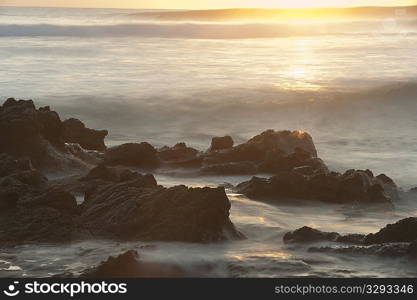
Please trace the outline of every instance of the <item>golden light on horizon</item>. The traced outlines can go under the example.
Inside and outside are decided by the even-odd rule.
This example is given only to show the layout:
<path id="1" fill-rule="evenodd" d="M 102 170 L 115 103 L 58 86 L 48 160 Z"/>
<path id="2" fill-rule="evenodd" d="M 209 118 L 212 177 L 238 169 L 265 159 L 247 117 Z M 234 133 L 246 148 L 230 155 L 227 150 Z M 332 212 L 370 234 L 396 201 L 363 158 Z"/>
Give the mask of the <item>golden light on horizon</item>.
<path id="1" fill-rule="evenodd" d="M 30 6 L 83 7 L 110 8 L 126 8 L 170 9 L 209 9 L 232 8 L 307 8 L 330 7 L 369 6 L 392 6 L 417 5 L 417 0 L 323 0 L 205 0 L 201 1 L 189 0 L 121 0 L 117 1 L 111 0 L 27 0 L 23 1 L 19 0 L 1 0 L 0 5 L 13 6 Z"/>

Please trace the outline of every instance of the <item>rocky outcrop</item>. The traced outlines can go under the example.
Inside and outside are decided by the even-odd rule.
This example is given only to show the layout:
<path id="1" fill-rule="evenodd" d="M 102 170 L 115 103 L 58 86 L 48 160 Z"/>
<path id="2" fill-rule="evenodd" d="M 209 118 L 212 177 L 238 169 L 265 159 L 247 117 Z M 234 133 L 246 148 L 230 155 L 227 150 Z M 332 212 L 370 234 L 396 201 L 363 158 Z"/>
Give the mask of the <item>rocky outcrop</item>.
<path id="1" fill-rule="evenodd" d="M 387 189 L 383 188 L 386 184 L 376 177 L 368 170 L 364 171 L 360 170 L 349 170 L 342 174 L 333 172 L 312 174 L 309 167 L 303 167 L 302 169 L 296 168 L 288 172 L 282 172 L 268 179 L 255 177 L 248 181 L 240 184 L 236 188 L 238 192 L 257 200 L 264 200 L 278 203 L 295 199 L 320 201 L 330 203 L 346 203 L 371 205 L 376 204 L 392 208 L 391 198 L 389 194 L 393 195 L 396 190 L 391 184 Z"/>
<path id="2" fill-rule="evenodd" d="M 210 151 L 203 157 L 202 168 L 202 173 L 221 174 L 252 174 L 269 172 L 273 173 L 285 170 L 290 170 L 296 167 L 305 166 L 309 166 L 315 170 L 318 168 L 328 169 L 321 160 L 317 159 L 317 153 L 311 136 L 307 133 L 299 131 L 280 131 L 268 130 L 252 138 L 245 143 L 219 151 Z"/>
<path id="3" fill-rule="evenodd" d="M 178 186 L 167 188 L 158 185 L 152 174 L 145 175 L 118 167 L 109 167 L 100 165 L 81 178 L 77 179 L 49 183 L 43 176 L 35 180 L 26 174 L 29 165 L 6 156 L 1 162 L 0 181 L 2 188 L 0 195 L 0 240 L 6 243 L 71 241 L 75 238 L 106 238 L 122 240 L 150 240 L 196 242 L 213 242 L 244 237 L 235 228 L 229 218 L 230 203 L 223 188 L 189 188 L 185 186 Z M 84 202 L 78 206 L 73 191 L 84 192 Z"/>
<path id="4" fill-rule="evenodd" d="M 16 207 L 19 199 L 28 193 L 38 190 L 46 185 L 48 180 L 38 171 L 32 167 L 30 160 L 26 159 L 15 159 L 8 155 L 3 153 L 4 154 L 0 154 L 0 207 L 2 211 L 8 210 Z"/>
<path id="5" fill-rule="evenodd" d="M 389 224 L 376 233 L 372 234 L 368 234 L 365 239 L 365 244 L 376 244 L 380 243 L 401 242 L 412 242 L 417 239 L 417 217 L 411 217 L 409 218 L 403 219 L 393 224 Z"/>
<path id="6" fill-rule="evenodd" d="M 47 178 L 42 175 L 38 170 L 34 169 L 29 159 L 15 159 L 6 154 L 0 154 L 0 240 L 4 244 L 10 244 L 34 242 L 60 242 L 72 240 L 78 231 L 76 222 L 77 210 L 77 206 L 76 201 L 73 195 L 57 187 L 50 186 Z"/>
<path id="7" fill-rule="evenodd" d="M 229 218 L 230 203 L 223 188 L 189 188 L 185 186 L 177 186 L 170 188 L 165 188 L 157 185 L 152 175 L 136 175 L 123 182 L 100 185 L 87 192 L 82 208 L 80 220 L 95 236 L 122 239 L 158 240 L 169 241 L 198 242 L 211 242 L 224 240 L 230 238 L 237 238 L 242 237 L 234 227 Z M 102 175 L 112 177 L 113 175 Z"/>
<path id="8" fill-rule="evenodd" d="M 74 118 L 71 118 L 66 120 L 62 123 L 63 127 L 63 131 L 62 136 L 63 140 L 68 143 L 75 143 L 80 145 L 83 149 L 90 150 L 97 150 L 102 151 L 106 149 L 104 142 L 104 138 L 108 135 L 108 130 L 96 130 L 85 127 L 84 123 L 79 120 Z"/>
<path id="9" fill-rule="evenodd" d="M 191 147 L 189 147 L 184 143 L 178 143 L 172 147 L 165 146 L 159 149 L 157 154 L 161 162 L 163 162 L 165 166 L 169 167 L 190 168 L 199 168 L 202 162 L 201 153 L 197 150 Z"/>
<path id="10" fill-rule="evenodd" d="M 156 149 L 148 143 L 143 142 L 141 143 L 128 143 L 113 147 L 107 149 L 104 155 L 104 164 L 109 165 L 114 165 L 133 166 L 141 168 L 150 169 L 156 168 L 160 165 L 160 161 L 158 157 Z"/>
<path id="11" fill-rule="evenodd" d="M 57 169 L 71 167 L 78 167 L 83 164 L 66 150 L 65 144 L 68 140 L 64 124 L 61 120 L 57 112 L 51 110 L 48 106 L 37 109 L 32 100 L 16 100 L 9 97 L 0 108 L 0 152 L 6 153 L 17 158 L 27 157 L 31 160 L 35 167 L 45 169 Z M 90 129 L 84 128 L 85 131 L 91 132 Z M 91 135 L 87 138 L 93 140 Z"/>
<path id="12" fill-rule="evenodd" d="M 222 137 L 213 137 L 211 143 L 209 150 L 210 152 L 217 151 L 221 150 L 228 149 L 232 148 L 234 144 L 233 138 L 229 136 L 226 136 Z"/>
<path id="13" fill-rule="evenodd" d="M 305 226 L 294 231 L 286 233 L 283 238 L 285 243 L 311 243 L 324 241 L 349 244 L 352 244 L 356 246 L 336 246 L 314 247 L 309 248 L 309 251 L 316 252 L 321 252 L 344 253 L 352 254 L 356 253 L 361 254 L 368 254 L 395 257 L 407 256 L 413 258 L 417 258 L 417 217 L 410 217 L 399 221 L 393 224 L 389 224 L 376 233 L 364 234 L 354 234 L 342 235 L 336 232 L 325 232 Z"/>
<path id="14" fill-rule="evenodd" d="M 10 97 L 0 108 L 0 151 L 18 157 L 24 156 L 29 157 L 35 162 L 44 162 L 48 157 L 47 144 L 50 144 L 59 149 L 64 149 L 64 144 L 61 138 L 62 134 L 62 123 L 57 113 L 53 111 L 50 111 L 48 107 L 36 109 L 32 100 L 16 100 Z"/>

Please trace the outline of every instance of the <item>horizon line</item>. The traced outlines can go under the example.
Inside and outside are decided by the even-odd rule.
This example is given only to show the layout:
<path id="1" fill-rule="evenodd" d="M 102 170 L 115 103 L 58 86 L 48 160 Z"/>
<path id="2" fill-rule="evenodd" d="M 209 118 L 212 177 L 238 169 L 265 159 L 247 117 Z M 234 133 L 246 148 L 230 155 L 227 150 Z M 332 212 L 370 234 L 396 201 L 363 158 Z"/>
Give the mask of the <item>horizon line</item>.
<path id="1" fill-rule="evenodd" d="M 66 6 L 34 6 L 18 5 L 20 6 L 12 5 L 4 5 L 0 3 L 0 7 L 21 8 L 58 8 L 81 9 L 110 9 L 133 10 L 176 10 L 199 11 L 204 11 L 211 10 L 215 11 L 222 10 L 252 10 L 256 9 L 263 10 L 303 10 L 334 9 L 359 8 L 398 8 L 417 7 L 417 4 L 413 5 L 394 5 L 396 6 L 388 5 L 381 5 L 349 6 L 334 6 L 312 7 L 297 8 L 285 7 L 241 7 L 219 8 L 207 8 L 203 9 L 191 8 L 138 8 L 130 7 L 132 8 L 122 7 L 88 7 Z"/>

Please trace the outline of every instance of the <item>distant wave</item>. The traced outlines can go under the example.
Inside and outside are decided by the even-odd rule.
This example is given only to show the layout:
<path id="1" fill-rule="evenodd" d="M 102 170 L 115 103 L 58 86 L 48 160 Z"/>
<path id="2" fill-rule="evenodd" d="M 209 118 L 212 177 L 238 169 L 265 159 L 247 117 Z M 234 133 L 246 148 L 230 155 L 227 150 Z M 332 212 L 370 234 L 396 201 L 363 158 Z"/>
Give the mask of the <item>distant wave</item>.
<path id="1" fill-rule="evenodd" d="M 338 18 L 342 17 L 351 18 L 409 18 L 417 17 L 417 6 L 409 6 L 407 7 L 362 7 L 340 8 L 323 8 L 297 9 L 264 9 L 254 8 L 202 10 L 186 10 L 164 11 L 147 11 L 132 13 L 128 15 L 139 17 L 143 17 L 154 18 L 162 20 L 214 21 L 235 20 L 262 19 L 302 18 Z"/>
<path id="2" fill-rule="evenodd" d="M 144 37 L 179 38 L 212 39 L 266 38 L 310 35 L 369 34 L 413 34 L 417 33 L 417 20 L 412 20 L 394 24 L 381 22 L 373 22 L 369 21 L 357 22 L 324 23 L 318 24 L 288 24 L 266 23 L 158 23 L 154 22 L 144 23 L 136 23 L 105 25 L 68 25 L 42 24 L 4 24 L 0 25 L 0 37 L 18 37 L 45 36 L 92 37 L 127 37 L 131 36 Z"/>

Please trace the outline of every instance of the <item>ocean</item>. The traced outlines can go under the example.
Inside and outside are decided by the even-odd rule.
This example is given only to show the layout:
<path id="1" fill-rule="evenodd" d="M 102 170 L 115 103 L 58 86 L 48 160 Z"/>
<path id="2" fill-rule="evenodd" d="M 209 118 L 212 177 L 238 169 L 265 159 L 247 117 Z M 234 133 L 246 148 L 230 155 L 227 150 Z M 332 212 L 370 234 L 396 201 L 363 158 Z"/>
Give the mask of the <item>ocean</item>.
<path id="1" fill-rule="evenodd" d="M 34 100 L 37 105 L 49 105 L 64 118 L 75 117 L 85 122 L 88 127 L 110 130 L 106 142 L 108 146 L 137 141 L 147 141 L 156 146 L 171 145 L 181 141 L 201 150 L 208 149 L 212 136 L 231 135 L 238 144 L 267 129 L 301 129 L 312 135 L 320 157 L 334 170 L 368 169 L 391 176 L 404 191 L 417 185 L 417 38 L 417 19 L 413 9 L 387 9 L 382 16 L 357 15 L 353 17 L 306 20 L 271 18 L 250 18 L 196 14 L 165 10 L 145 10 L 0 7 L 0 99 L 11 97 Z M 288 249 L 281 241 L 285 232 L 307 225 L 330 231 L 351 232 L 374 232 L 387 223 L 408 216 L 417 216 L 415 205 L 401 207 L 393 214 L 348 215 L 338 207 L 278 207 L 251 201 L 228 190 L 232 205 L 231 218 L 238 228 L 248 236 L 249 240 L 211 245 L 184 245 L 176 243 L 158 243 L 157 251 L 141 250 L 148 259 L 182 262 L 192 267 L 201 262 L 210 262 L 217 266 L 208 276 L 227 276 L 231 263 L 246 269 L 244 274 L 234 269 L 233 276 L 349 276 L 397 277 L 417 276 L 417 271 L 402 261 L 390 261 L 380 258 L 358 257 L 354 260 L 342 256 L 336 257 L 307 253 L 303 246 Z M 69 271 L 78 271 L 120 250 L 141 247 L 143 243 L 118 243 L 107 241 L 89 241 L 66 246 L 52 245 L 25 245 L 0 253 L 0 276 L 47 276 Z M 184 184 L 196 186 L 215 185 L 225 182 L 239 183 L 248 177 L 224 177 L 176 178 L 160 175 L 157 181 L 165 185 Z"/>

